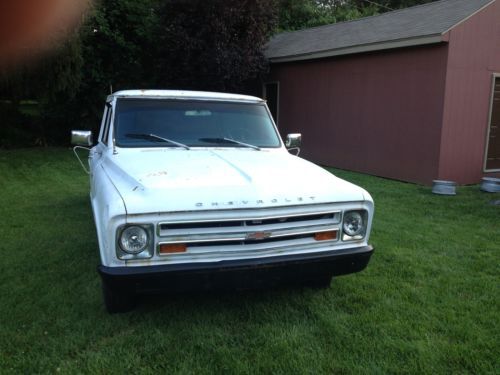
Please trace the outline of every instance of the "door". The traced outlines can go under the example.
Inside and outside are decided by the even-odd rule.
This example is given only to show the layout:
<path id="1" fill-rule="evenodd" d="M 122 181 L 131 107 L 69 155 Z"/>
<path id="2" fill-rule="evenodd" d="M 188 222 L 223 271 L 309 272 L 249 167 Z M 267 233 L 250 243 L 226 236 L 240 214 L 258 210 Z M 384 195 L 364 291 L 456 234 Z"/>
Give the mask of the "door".
<path id="1" fill-rule="evenodd" d="M 489 127 L 487 142 L 486 156 L 485 167 L 485 171 L 500 171 L 500 75 L 495 75 L 493 83 L 493 91 L 491 101 L 491 107 Z"/>

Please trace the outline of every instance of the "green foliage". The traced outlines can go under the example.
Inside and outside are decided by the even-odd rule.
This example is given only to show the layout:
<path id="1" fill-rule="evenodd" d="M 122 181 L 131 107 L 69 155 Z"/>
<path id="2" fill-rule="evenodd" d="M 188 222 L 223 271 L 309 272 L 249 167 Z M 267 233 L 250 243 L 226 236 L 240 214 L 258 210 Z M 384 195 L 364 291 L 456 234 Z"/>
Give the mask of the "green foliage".
<path id="1" fill-rule="evenodd" d="M 160 81 L 172 87 L 227 91 L 239 91 L 246 80 L 254 78 L 267 69 L 267 65 L 261 49 L 274 29 L 274 1 L 264 0 L 216 0 L 212 1 L 200 0 L 193 0 L 188 2 L 168 1 L 160 8 L 161 18 L 160 47 L 161 65 L 170 68 L 159 71 Z"/>
<path id="2" fill-rule="evenodd" d="M 0 99 L 8 100 L 11 105 L 10 112 L 14 113 L 21 99 L 31 99 L 39 103 L 41 118 L 32 120 L 38 123 L 36 138 L 41 143 L 66 143 L 69 129 L 77 127 L 97 130 L 105 96 L 111 91 L 134 88 L 170 88 L 242 91 L 245 81 L 256 77 L 268 68 L 261 49 L 274 28 L 275 12 L 275 0 L 188 1 L 132 0 L 99 0 L 88 13 L 79 32 L 56 53 L 0 79 Z"/>
<path id="3" fill-rule="evenodd" d="M 395 9 L 410 7 L 412 6 L 419 5 L 431 2 L 437 1 L 439 0 L 388 0 L 384 1 L 380 1 L 381 4 L 385 5 L 390 8 Z"/>
<path id="4" fill-rule="evenodd" d="M 0 77 L 0 99 L 3 99 L 3 103 L 0 107 L 0 114 L 4 120 L 0 126 L 0 134 L 3 138 L 0 142 L 0 147 L 10 147 L 22 145 L 47 145 L 49 139 L 56 143 L 62 142 L 61 133 L 64 128 L 58 123 L 59 117 L 66 118 L 70 113 L 65 111 L 61 113 L 55 110 L 59 107 L 64 107 L 70 100 L 75 100 L 81 87 L 83 76 L 82 70 L 84 61 L 81 52 L 82 45 L 79 35 L 72 35 L 54 54 L 44 56 L 36 63 L 30 62 L 20 67 L 10 75 L 5 74 Z M 31 99 L 31 113 L 25 113 L 26 106 L 21 103 L 26 99 Z M 68 137 L 66 132 L 63 136 Z"/>
<path id="5" fill-rule="evenodd" d="M 287 31 L 296 30 L 351 20 L 375 14 L 378 8 L 369 5 L 360 7 L 353 3 L 340 0 L 280 0 L 279 9 L 279 23 L 277 31 Z"/>
<path id="6" fill-rule="evenodd" d="M 83 55 L 86 65 L 84 70 L 88 81 L 85 85 L 95 87 L 101 92 L 109 90 L 111 85 L 116 89 L 147 86 L 155 81 L 151 74 L 151 68 L 155 50 L 157 46 L 156 33 L 158 26 L 158 18 L 156 12 L 157 0 L 101 0 L 93 9 L 80 31 L 84 46 Z"/>
<path id="7" fill-rule="evenodd" d="M 386 12 L 392 9 L 398 9 L 430 2 L 438 0 L 279 0 L 279 22 L 277 32 L 296 30 L 351 20 Z"/>
<path id="8" fill-rule="evenodd" d="M 371 240 L 376 250 L 366 270 L 361 273 L 334 278 L 329 289 L 296 288 L 226 293 L 207 293 L 151 296 L 144 298 L 138 309 L 130 313 L 110 316 L 104 310 L 96 266 L 100 260 L 88 194 L 88 179 L 69 149 L 0 150 L 0 216 L 5 219 L 0 221 L 0 374 L 78 373 L 106 374 L 402 374 L 500 374 L 500 326 L 498 321 L 500 286 L 498 273 L 500 233 L 498 218 L 500 207 L 488 203 L 500 196 L 480 192 L 477 186 L 459 187 L 457 197 L 431 195 L 430 188 L 336 170 L 337 175 L 365 187 L 374 197 L 376 209 Z"/>
<path id="9" fill-rule="evenodd" d="M 154 71 L 156 33 L 158 26 L 158 18 L 156 12 L 157 0 L 100 0 L 87 15 L 86 19 L 79 32 L 79 36 L 81 43 L 81 57 L 84 62 L 81 70 L 83 78 L 73 100 L 68 101 L 61 97 L 53 103 L 48 116 L 59 123 L 57 128 L 67 136 L 70 127 L 74 128 L 76 123 L 81 128 L 90 129 L 97 131 L 100 124 L 99 119 L 102 114 L 105 97 L 112 91 L 130 88 L 144 88 L 153 86 L 156 82 L 157 78 Z"/>

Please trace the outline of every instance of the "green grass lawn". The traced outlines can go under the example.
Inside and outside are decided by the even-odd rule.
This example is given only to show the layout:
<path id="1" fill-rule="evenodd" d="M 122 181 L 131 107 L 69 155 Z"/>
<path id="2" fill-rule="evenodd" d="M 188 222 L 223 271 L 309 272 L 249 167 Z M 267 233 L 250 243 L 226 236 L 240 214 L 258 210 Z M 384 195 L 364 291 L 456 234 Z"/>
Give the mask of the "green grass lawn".
<path id="1" fill-rule="evenodd" d="M 341 171 L 334 171 L 341 177 L 365 187 L 375 198 L 376 212 L 371 241 L 377 250 L 367 269 L 361 273 L 335 278 L 329 289 L 289 288 L 261 291 L 146 297 L 135 311 L 127 314 L 107 315 L 101 299 L 100 280 L 95 268 L 99 260 L 88 194 L 88 180 L 69 149 L 34 149 L 0 152 L 0 373 L 126 373 L 281 373 L 285 374 L 348 373 L 370 374 L 405 373 L 449 374 L 453 373 L 500 374 L 500 207 L 488 203 L 500 196 L 480 192 L 477 186 L 459 188 L 456 197 L 435 196 L 430 193 L 430 188 Z"/>

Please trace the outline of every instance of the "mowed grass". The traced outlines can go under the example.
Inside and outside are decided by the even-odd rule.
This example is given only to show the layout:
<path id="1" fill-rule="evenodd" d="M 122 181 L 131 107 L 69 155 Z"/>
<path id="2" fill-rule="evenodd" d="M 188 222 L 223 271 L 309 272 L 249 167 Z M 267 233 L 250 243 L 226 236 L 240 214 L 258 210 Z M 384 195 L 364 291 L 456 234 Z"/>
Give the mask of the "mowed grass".
<path id="1" fill-rule="evenodd" d="M 0 373 L 201 373 L 272 373 L 295 374 L 338 373 L 346 374 L 435 373 L 500 374 L 500 261 L 500 206 L 491 205 L 490 201 L 500 199 L 499 194 L 481 193 L 477 186 L 459 188 L 456 197 L 435 196 L 430 193 L 430 188 L 335 170 L 337 175 L 365 187 L 375 198 L 376 212 L 371 241 L 377 250 L 367 269 L 361 273 L 335 278 L 329 289 L 289 288 L 260 291 L 146 297 L 134 312 L 109 316 L 102 305 L 100 283 L 96 269 L 99 259 L 88 194 L 88 180 L 69 149 L 33 149 L 0 152 Z"/>

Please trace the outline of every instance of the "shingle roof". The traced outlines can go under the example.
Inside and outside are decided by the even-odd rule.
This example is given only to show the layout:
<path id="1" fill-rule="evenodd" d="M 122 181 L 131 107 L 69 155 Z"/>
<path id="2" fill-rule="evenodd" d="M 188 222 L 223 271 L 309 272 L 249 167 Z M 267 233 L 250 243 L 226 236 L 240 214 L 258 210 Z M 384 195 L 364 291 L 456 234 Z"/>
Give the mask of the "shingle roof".
<path id="1" fill-rule="evenodd" d="M 265 53 L 271 62 L 302 60 L 406 46 L 442 42 L 442 35 L 461 22 L 496 0 L 442 0 L 422 5 L 389 12 L 379 15 L 352 21 L 333 24 L 292 32 L 286 32 L 275 35 L 268 43 Z"/>

